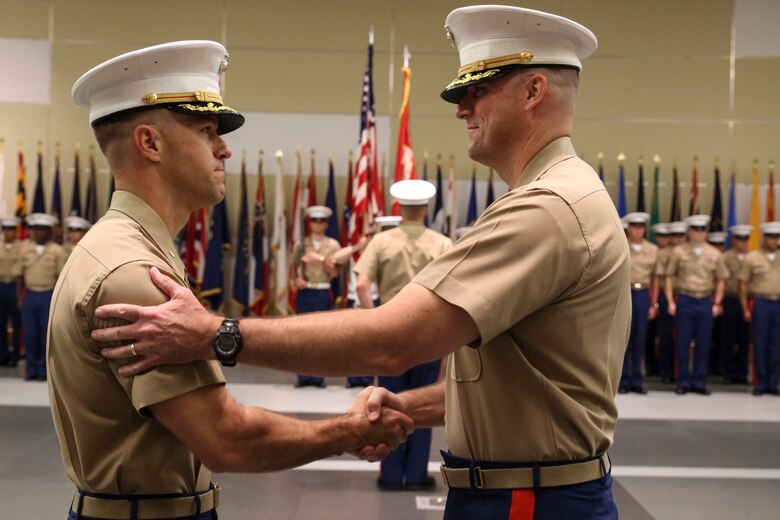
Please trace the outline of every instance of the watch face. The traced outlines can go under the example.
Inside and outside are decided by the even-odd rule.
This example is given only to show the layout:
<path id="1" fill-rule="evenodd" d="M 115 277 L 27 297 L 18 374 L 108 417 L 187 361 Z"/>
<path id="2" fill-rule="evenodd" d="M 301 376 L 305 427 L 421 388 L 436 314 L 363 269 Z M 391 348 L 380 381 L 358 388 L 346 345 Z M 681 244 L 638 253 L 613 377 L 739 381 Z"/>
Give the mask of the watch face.
<path id="1" fill-rule="evenodd" d="M 217 349 L 224 354 L 229 355 L 235 350 L 237 344 L 235 338 L 227 334 L 221 334 L 217 340 L 216 345 Z"/>

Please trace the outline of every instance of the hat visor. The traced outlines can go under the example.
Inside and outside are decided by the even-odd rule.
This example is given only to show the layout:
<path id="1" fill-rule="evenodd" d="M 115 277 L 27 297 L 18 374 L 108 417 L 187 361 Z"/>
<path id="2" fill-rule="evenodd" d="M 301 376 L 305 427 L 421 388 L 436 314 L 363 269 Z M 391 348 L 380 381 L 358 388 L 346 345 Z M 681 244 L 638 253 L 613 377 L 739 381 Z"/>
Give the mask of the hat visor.
<path id="1" fill-rule="evenodd" d="M 441 92 L 440 97 L 449 103 L 458 104 L 465 95 L 469 86 L 488 81 L 498 78 L 517 68 L 516 64 L 508 66 L 493 68 L 474 73 L 469 72 L 459 76 L 454 80 Z"/>
<path id="2" fill-rule="evenodd" d="M 209 102 L 207 103 L 196 103 L 174 104 L 165 105 L 165 108 L 178 113 L 197 116 L 208 116 L 213 115 L 217 116 L 218 122 L 217 134 L 222 135 L 233 131 L 239 128 L 244 124 L 245 120 L 244 116 L 237 111 L 227 106 Z"/>

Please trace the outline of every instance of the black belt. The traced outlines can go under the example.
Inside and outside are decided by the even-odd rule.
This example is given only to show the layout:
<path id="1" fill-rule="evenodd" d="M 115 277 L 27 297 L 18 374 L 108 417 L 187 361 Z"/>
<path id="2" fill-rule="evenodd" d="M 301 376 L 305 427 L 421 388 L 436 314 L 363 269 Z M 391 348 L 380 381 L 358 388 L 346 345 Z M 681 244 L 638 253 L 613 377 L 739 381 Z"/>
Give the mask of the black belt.
<path id="1" fill-rule="evenodd" d="M 478 466 L 461 468 L 451 468 L 442 463 L 441 471 L 444 482 L 449 488 L 470 489 L 529 489 L 535 487 L 535 481 L 538 481 L 538 486 L 544 488 L 578 484 L 595 480 L 602 478 L 611 471 L 611 463 L 606 453 L 588 461 L 556 464 L 546 463 L 528 467 L 484 469 Z"/>
<path id="2" fill-rule="evenodd" d="M 71 504 L 71 510 L 78 513 L 82 516 L 111 520 L 139 520 L 164 518 L 169 519 L 192 517 L 216 509 L 219 504 L 221 491 L 217 483 L 214 488 L 202 493 L 198 493 L 190 495 L 159 497 L 153 495 L 137 496 L 122 496 L 92 495 L 81 492 L 76 493 Z"/>

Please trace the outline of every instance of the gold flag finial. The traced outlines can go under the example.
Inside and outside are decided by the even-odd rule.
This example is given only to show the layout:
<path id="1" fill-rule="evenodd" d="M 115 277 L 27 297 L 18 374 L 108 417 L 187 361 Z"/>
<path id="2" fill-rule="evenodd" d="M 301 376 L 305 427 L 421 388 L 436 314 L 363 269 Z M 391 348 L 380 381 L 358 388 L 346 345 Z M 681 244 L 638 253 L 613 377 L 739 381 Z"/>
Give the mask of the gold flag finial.
<path id="1" fill-rule="evenodd" d="M 770 160 L 768 164 L 768 168 L 770 173 L 773 173 L 775 169 L 775 162 L 772 160 Z"/>
<path id="2" fill-rule="evenodd" d="M 622 152 L 618 155 L 617 160 L 622 163 L 626 158 L 625 154 Z"/>
<path id="3" fill-rule="evenodd" d="M 644 160 L 642 155 L 641 154 L 638 158 L 638 164 L 639 166 L 643 166 L 644 164 Z"/>
<path id="4" fill-rule="evenodd" d="M 656 153 L 653 158 L 653 160 L 654 164 L 658 165 L 661 161 L 661 156 L 657 153 Z"/>
<path id="5" fill-rule="evenodd" d="M 281 149 L 278 149 L 275 153 L 275 157 L 278 159 L 282 159 L 284 155 Z"/>
<path id="6" fill-rule="evenodd" d="M 605 155 L 603 151 L 599 151 L 597 155 L 597 159 L 599 163 L 602 163 L 604 159 Z"/>

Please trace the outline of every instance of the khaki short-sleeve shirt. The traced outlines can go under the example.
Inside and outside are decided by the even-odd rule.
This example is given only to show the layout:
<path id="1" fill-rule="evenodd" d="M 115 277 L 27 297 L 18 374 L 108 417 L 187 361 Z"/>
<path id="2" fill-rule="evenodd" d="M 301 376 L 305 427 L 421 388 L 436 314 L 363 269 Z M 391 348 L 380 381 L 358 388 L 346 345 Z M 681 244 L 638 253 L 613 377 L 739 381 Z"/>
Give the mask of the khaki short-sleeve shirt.
<path id="1" fill-rule="evenodd" d="M 682 293 L 698 293 L 713 292 L 715 285 L 715 281 L 719 279 L 727 279 L 729 275 L 728 269 L 717 261 L 722 253 L 707 243 L 701 245 L 701 252 L 698 256 L 690 243 L 683 243 L 673 248 L 668 266 L 665 275 L 674 277 L 676 290 Z"/>
<path id="2" fill-rule="evenodd" d="M 327 259 L 341 248 L 340 244 L 333 238 L 325 236 L 316 248 L 311 236 L 306 236 L 303 242 L 303 248 L 297 245 L 294 251 L 293 264 L 297 269 L 301 262 L 302 255 L 314 251 L 320 254 Z M 303 265 L 303 278 L 307 281 L 313 283 L 327 283 L 333 278 L 325 269 L 321 263 L 309 263 Z"/>
<path id="3" fill-rule="evenodd" d="M 726 280 L 724 294 L 729 297 L 739 297 L 739 280 L 738 276 L 740 272 L 747 253 L 741 253 L 733 249 L 729 249 L 719 257 L 719 261 L 728 272 L 729 276 Z"/>
<path id="4" fill-rule="evenodd" d="M 66 256 L 62 246 L 51 241 L 46 244 L 42 252 L 38 253 L 36 245 L 32 240 L 27 240 L 22 247 L 21 267 L 25 285 L 29 289 L 35 291 L 49 291 L 53 289 L 66 261 Z"/>
<path id="5" fill-rule="evenodd" d="M 0 243 L 0 281 L 5 282 L 13 282 L 21 276 L 21 242 L 17 240 L 11 243 Z"/>
<path id="6" fill-rule="evenodd" d="M 126 191 L 116 191 L 113 196 L 110 210 L 82 239 L 67 263 L 53 295 L 48 337 L 47 360 L 52 417 L 66 472 L 77 488 L 95 493 L 122 494 L 182 493 L 208 489 L 211 473 L 179 440 L 148 413 L 147 407 L 205 386 L 224 383 L 224 377 L 216 362 L 201 361 L 188 364 L 157 367 L 134 377 L 124 377 L 117 373 L 120 363 L 103 359 L 98 352 L 103 345 L 90 340 L 90 330 L 120 324 L 119 320 L 98 320 L 93 311 L 100 305 L 122 302 L 154 306 L 168 299 L 151 281 L 148 271 L 153 265 L 182 285 L 186 285 L 185 271 L 166 228 L 159 216 L 141 200 Z"/>
<path id="7" fill-rule="evenodd" d="M 767 256 L 768 252 L 762 248 L 747 254 L 739 274 L 739 280 L 747 282 L 748 293 L 752 295 L 767 295 L 776 296 L 780 295 L 780 252 L 775 252 L 772 260 Z"/>
<path id="8" fill-rule="evenodd" d="M 543 149 L 527 166 L 517 184 L 482 213 L 470 232 L 440 257 L 432 262 L 413 280 L 469 313 L 482 337 L 472 346 L 461 347 L 450 356 L 446 387 L 446 432 L 449 448 L 457 456 L 481 460 L 512 461 L 559 461 L 583 458 L 605 452 L 612 443 L 617 416 L 615 400 L 630 323 L 630 267 L 628 245 L 616 208 L 595 171 L 577 157 L 569 138 L 560 138 Z"/>
<path id="9" fill-rule="evenodd" d="M 659 249 L 656 245 L 644 239 L 640 244 L 629 244 L 630 249 L 631 267 L 631 285 L 635 288 L 644 288 L 648 287 L 655 272 Z"/>
<path id="10" fill-rule="evenodd" d="M 354 269 L 356 273 L 364 275 L 377 285 L 381 303 L 385 303 L 397 294 L 418 273 L 429 263 L 453 246 L 451 239 L 437 232 L 427 228 L 420 222 L 404 222 L 398 227 L 379 233 L 373 237 L 362 253 Z"/>

